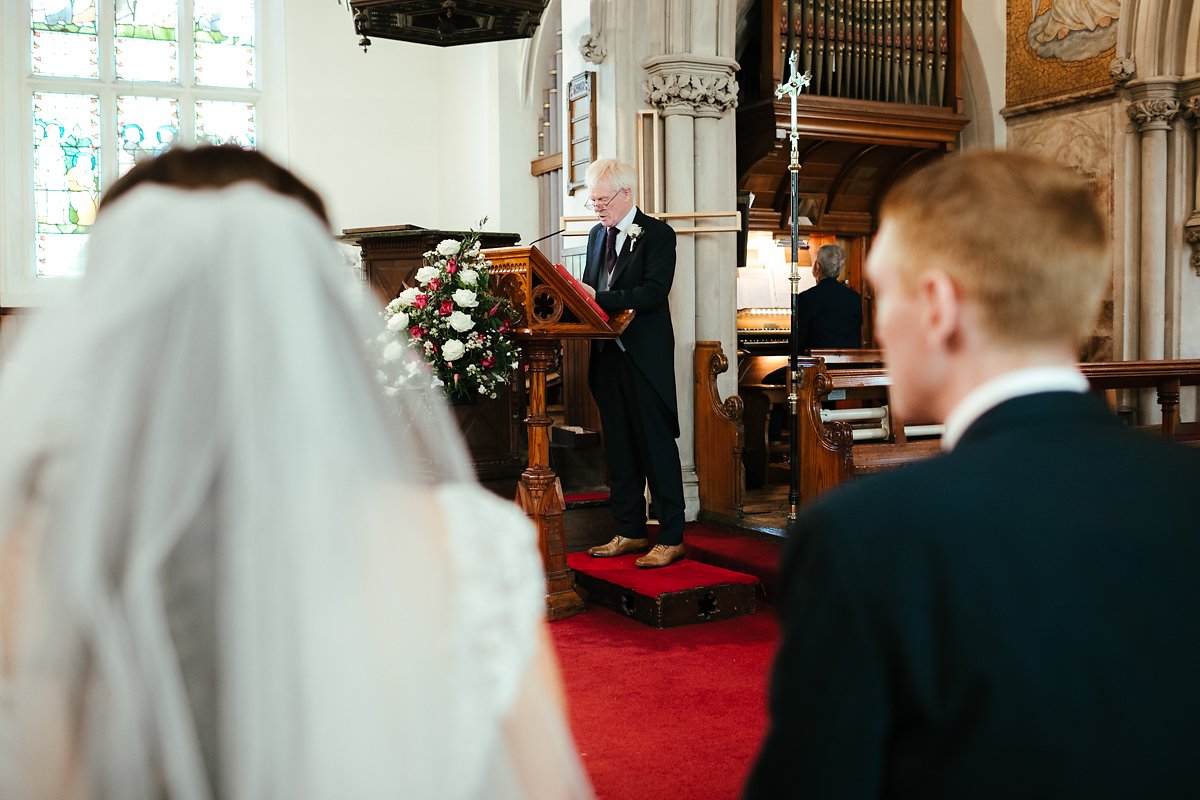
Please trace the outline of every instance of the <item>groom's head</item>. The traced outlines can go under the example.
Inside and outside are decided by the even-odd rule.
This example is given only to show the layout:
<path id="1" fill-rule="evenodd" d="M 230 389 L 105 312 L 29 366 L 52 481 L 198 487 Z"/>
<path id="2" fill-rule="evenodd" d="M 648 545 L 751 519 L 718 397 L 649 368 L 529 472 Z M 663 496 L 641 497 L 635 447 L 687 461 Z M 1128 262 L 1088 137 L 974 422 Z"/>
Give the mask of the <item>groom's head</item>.
<path id="1" fill-rule="evenodd" d="M 880 210 L 880 226 L 867 261 L 867 275 L 875 289 L 875 334 L 883 347 L 893 382 L 892 402 L 906 419 L 940 419 L 946 411 L 945 388 L 961 378 L 963 370 L 989 360 L 1010 362 L 1028 356 L 1067 354 L 1070 361 L 1093 324 L 1109 279 L 1106 227 L 1091 188 L 1081 177 L 1049 161 L 1019 152 L 985 151 L 946 158 L 909 176 L 888 193 Z"/>

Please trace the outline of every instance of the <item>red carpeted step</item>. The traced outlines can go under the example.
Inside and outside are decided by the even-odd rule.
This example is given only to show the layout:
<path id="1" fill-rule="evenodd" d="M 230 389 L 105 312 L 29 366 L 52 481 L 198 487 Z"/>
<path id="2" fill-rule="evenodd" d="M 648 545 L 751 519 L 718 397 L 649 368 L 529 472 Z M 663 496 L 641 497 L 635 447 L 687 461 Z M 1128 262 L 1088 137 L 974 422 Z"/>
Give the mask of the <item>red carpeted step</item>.
<path id="1" fill-rule="evenodd" d="M 610 501 L 610 492 L 591 492 L 564 493 L 564 503 L 567 508 L 585 506 L 605 504 Z"/>
<path id="2" fill-rule="evenodd" d="M 785 540 L 779 537 L 730 529 L 702 522 L 696 522 L 685 525 L 684 540 L 687 554 L 690 558 L 720 567 L 755 576 L 760 580 L 767 600 L 773 602 L 778 595 L 778 570 Z"/>
<path id="3" fill-rule="evenodd" d="M 567 557 L 567 565 L 576 572 L 576 583 L 587 592 L 588 600 L 658 628 L 723 619 L 755 612 L 756 577 L 686 558 L 663 569 L 638 569 L 634 563 L 639 554 L 631 554 L 614 558 L 594 558 L 584 553 L 570 553 Z"/>

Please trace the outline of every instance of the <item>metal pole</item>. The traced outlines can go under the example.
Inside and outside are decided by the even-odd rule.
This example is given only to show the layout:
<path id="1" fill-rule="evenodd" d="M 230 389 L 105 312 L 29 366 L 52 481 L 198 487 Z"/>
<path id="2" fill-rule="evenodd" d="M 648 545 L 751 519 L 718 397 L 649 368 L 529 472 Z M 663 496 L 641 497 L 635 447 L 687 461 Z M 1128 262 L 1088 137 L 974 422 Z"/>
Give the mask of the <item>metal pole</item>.
<path id="1" fill-rule="evenodd" d="M 776 88 L 776 98 L 789 95 L 791 110 L 791 152 L 789 165 L 791 202 L 790 211 L 792 259 L 790 276 L 791 290 L 791 319 L 789 341 L 789 388 L 788 399 L 790 422 L 789 461 L 789 505 L 788 520 L 793 523 L 797 517 L 799 500 L 798 393 L 801 377 L 799 367 L 799 333 L 797 329 L 798 299 L 800 278 L 798 254 L 799 246 L 799 179 L 800 167 L 798 149 L 798 123 L 797 98 L 800 91 L 810 85 L 811 73 L 798 74 L 799 51 L 795 49 L 789 57 L 789 74 L 786 81 Z"/>

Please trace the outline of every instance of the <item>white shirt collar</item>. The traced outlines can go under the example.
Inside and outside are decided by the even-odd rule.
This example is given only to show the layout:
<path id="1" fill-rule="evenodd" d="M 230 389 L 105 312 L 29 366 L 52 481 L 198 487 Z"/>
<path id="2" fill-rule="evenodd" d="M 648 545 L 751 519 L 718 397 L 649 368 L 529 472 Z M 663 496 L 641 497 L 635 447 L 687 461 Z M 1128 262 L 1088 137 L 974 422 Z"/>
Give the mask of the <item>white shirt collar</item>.
<path id="1" fill-rule="evenodd" d="M 634 205 L 624 217 L 618 222 L 616 226 L 623 236 L 635 217 L 638 211 L 637 205 Z"/>
<path id="2" fill-rule="evenodd" d="M 940 445 L 944 451 L 952 450 L 969 427 L 986 412 L 1008 400 L 1023 396 L 1045 392 L 1062 391 L 1085 393 L 1089 388 L 1089 382 L 1077 368 L 1062 366 L 1043 366 L 1021 369 L 1003 374 L 977 387 L 963 397 L 947 416 Z"/>

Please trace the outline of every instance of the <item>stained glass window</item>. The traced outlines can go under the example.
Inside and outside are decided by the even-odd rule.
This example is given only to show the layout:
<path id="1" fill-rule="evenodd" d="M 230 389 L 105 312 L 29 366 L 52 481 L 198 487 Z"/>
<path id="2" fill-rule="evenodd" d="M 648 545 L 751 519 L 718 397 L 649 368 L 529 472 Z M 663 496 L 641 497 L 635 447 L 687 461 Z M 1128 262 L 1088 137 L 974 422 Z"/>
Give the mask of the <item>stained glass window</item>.
<path id="1" fill-rule="evenodd" d="M 178 36 L 178 0 L 115 0 L 115 39 L 116 75 L 118 79 L 171 82 L 178 81 L 177 46 Z"/>
<path id="2" fill-rule="evenodd" d="M 98 77 L 98 42 L 96 16 L 96 0 L 31 0 L 31 43 L 33 72 L 38 75 L 91 78 Z"/>
<path id="3" fill-rule="evenodd" d="M 229 143 L 251 148 L 257 145 L 258 61 L 255 53 L 258 15 L 263 7 L 278 8 L 282 0 L 16 0 L 29 15 L 29 63 L 17 81 L 32 113 L 20 152 L 32 158 L 32 178 L 24 213 L 0 220 L 0 242 L 20 240 L 10 268 L 5 260 L 6 292 L 38 292 L 36 277 L 77 275 L 81 268 L 80 255 L 103 191 L 141 160 L 163 152 L 174 144 Z M 13 238 L 6 227 L 24 219 L 34 224 Z M 1 44 L 18 44 L 25 32 L 7 27 L 1 33 L 11 33 Z M 29 174 L 27 166 L 10 174 Z"/>
<path id="4" fill-rule="evenodd" d="M 178 101 L 172 98 L 163 98 L 128 96 L 118 96 L 117 101 L 117 130 L 119 139 L 118 172 L 122 175 L 141 159 L 163 153 L 179 137 L 179 118 Z"/>
<path id="5" fill-rule="evenodd" d="M 255 63 L 254 52 L 255 12 L 253 0 L 194 0 L 195 72 L 197 85 L 247 88 L 255 86 Z"/>
<path id="6" fill-rule="evenodd" d="M 36 255 L 39 275 L 57 275 L 76 274 L 79 269 L 78 256 L 85 240 L 88 227 L 94 222 L 99 195 L 100 121 L 98 97 L 93 95 L 48 93 L 33 94 L 34 142 L 34 192 L 36 215 Z"/>
<path id="7" fill-rule="evenodd" d="M 206 142 L 212 144 L 234 144 L 253 149 L 256 140 L 255 117 L 255 108 L 253 104 L 219 101 L 197 101 L 196 106 L 196 134 L 197 142 Z"/>

